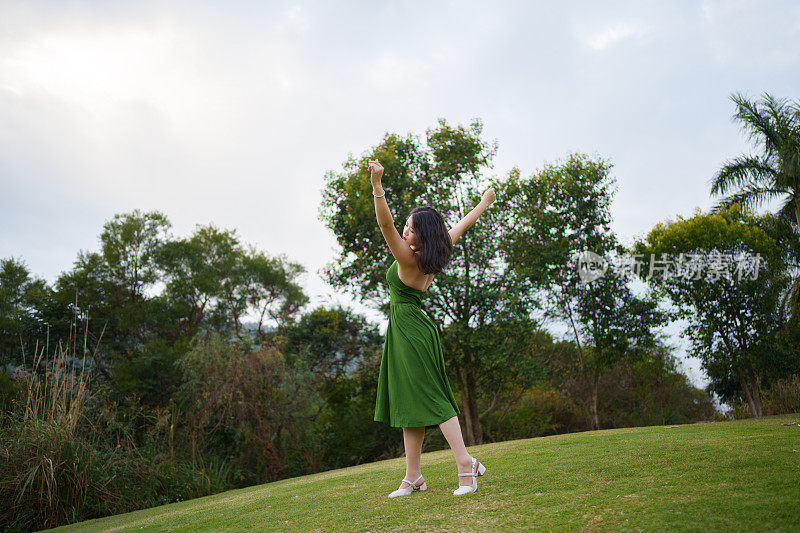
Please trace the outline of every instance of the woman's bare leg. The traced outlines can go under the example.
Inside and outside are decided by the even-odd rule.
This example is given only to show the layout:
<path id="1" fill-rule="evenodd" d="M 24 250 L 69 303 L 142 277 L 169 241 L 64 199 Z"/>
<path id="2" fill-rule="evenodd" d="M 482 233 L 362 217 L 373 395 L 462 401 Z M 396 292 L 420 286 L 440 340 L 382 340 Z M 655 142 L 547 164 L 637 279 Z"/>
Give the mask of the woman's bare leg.
<path id="1" fill-rule="evenodd" d="M 468 452 L 464 443 L 459 421 L 457 415 L 439 424 L 439 426 L 454 454 L 457 467 L 458 473 L 470 473 L 472 467 L 471 456 Z M 472 479 L 468 476 L 459 477 L 459 485 L 471 485 Z"/>
<path id="2" fill-rule="evenodd" d="M 421 427 L 404 427 L 403 432 L 406 460 L 406 471 L 405 478 L 414 481 L 421 475 L 421 453 L 425 430 L 425 426 Z M 410 486 L 407 482 L 402 482 L 399 488 L 405 488 Z M 417 482 L 417 486 L 421 486 L 425 478 Z"/>

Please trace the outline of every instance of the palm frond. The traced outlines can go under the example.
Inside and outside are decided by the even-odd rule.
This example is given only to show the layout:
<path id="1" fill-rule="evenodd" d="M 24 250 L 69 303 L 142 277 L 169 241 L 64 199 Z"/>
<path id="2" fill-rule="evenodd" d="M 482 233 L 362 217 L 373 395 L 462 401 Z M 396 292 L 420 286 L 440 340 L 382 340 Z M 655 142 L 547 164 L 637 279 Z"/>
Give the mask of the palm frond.
<path id="1" fill-rule="evenodd" d="M 797 204 L 794 197 L 790 197 L 786 199 L 781 207 L 778 211 L 777 216 L 782 219 L 788 222 L 794 226 L 798 226 L 798 223 L 796 213 Z"/>
<path id="2" fill-rule="evenodd" d="M 775 100 L 770 94 L 765 94 L 764 101 L 768 109 L 760 108 L 757 102 L 752 102 L 739 93 L 734 93 L 731 98 L 738 108 L 733 118 L 741 123 L 742 130 L 747 133 L 749 139 L 757 144 L 763 144 L 767 154 L 772 155 L 781 148 L 781 137 L 771 116 L 770 103 L 775 106 Z"/>
<path id="3" fill-rule="evenodd" d="M 724 208 L 728 208 L 736 202 L 743 207 L 753 209 L 757 209 L 763 203 L 786 194 L 783 190 L 751 184 L 747 184 L 738 191 L 718 201 L 713 208 L 716 211 Z"/>
<path id="4" fill-rule="evenodd" d="M 762 105 L 765 110 L 768 111 L 772 122 L 782 142 L 784 142 L 791 139 L 793 133 L 797 133 L 797 122 L 795 121 L 789 101 L 784 98 L 776 98 L 768 93 L 764 93 L 762 100 Z"/>
<path id="5" fill-rule="evenodd" d="M 725 164 L 720 170 L 710 181 L 712 195 L 726 194 L 729 190 L 752 186 L 774 187 L 778 171 L 772 167 L 766 159 L 753 156 L 740 156 Z"/>
<path id="6" fill-rule="evenodd" d="M 800 101 L 796 101 L 788 104 L 787 108 L 789 113 L 791 113 L 793 121 L 796 125 L 800 124 Z"/>

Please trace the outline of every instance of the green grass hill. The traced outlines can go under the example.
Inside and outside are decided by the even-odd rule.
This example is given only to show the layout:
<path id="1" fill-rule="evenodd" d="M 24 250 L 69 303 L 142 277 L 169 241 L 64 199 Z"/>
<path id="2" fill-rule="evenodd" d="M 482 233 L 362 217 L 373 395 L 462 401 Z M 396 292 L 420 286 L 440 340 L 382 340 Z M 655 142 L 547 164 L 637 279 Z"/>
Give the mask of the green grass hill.
<path id="1" fill-rule="evenodd" d="M 284 530 L 288 531 L 469 530 L 591 530 L 800 531 L 800 414 L 737 421 L 590 431 L 474 446 L 468 451 L 487 466 L 486 475 L 478 478 L 478 492 L 458 497 L 451 495 L 458 483 L 452 454 L 448 449 L 422 455 L 422 468 L 429 490 L 389 500 L 387 494 L 398 487 L 404 473 L 404 457 L 299 477 L 162 506 L 74 524 L 57 530 L 105 531 L 177 530 L 181 531 Z"/>

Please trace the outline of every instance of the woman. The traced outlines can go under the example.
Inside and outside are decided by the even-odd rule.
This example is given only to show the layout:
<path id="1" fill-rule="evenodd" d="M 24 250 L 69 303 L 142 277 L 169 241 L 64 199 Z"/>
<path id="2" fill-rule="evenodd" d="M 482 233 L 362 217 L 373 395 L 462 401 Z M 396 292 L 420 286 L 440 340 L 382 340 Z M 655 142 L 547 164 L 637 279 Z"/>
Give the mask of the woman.
<path id="1" fill-rule="evenodd" d="M 495 199 L 494 188 L 487 189 L 479 205 L 448 231 L 441 213 L 428 206 L 414 208 L 406 222 L 402 236 L 396 231 L 381 183 L 384 168 L 376 161 L 369 161 L 378 224 L 395 260 L 389 268 L 386 277 L 390 291 L 390 314 L 380 367 L 374 420 L 403 428 L 406 462 L 406 475 L 398 489 L 390 493 L 389 497 L 409 495 L 416 490 L 427 490 L 421 471 L 420 456 L 426 426 L 438 425 L 454 453 L 460 485 L 452 494 L 461 495 L 477 491 L 477 477 L 485 473 L 486 467 L 468 453 L 464 444 L 458 418 L 459 410 L 446 375 L 440 339 L 435 324 L 421 309 L 422 297 L 432 282 L 434 275 L 442 270 L 450 260 L 453 244 L 464 231 L 469 228 Z"/>

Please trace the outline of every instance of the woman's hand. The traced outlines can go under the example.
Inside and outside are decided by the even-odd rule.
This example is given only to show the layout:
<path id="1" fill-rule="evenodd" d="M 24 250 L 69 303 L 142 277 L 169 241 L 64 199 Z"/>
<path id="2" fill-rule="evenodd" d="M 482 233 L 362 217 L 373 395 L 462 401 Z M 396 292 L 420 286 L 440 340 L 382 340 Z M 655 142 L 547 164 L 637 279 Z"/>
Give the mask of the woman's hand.
<path id="1" fill-rule="evenodd" d="M 371 172 L 370 178 L 373 183 L 380 182 L 383 174 L 384 169 L 377 160 L 370 160 L 368 168 Z"/>
<path id="2" fill-rule="evenodd" d="M 485 202 L 487 206 L 494 202 L 496 200 L 496 196 L 493 187 L 489 187 L 484 193 L 482 197 L 482 202 Z"/>

